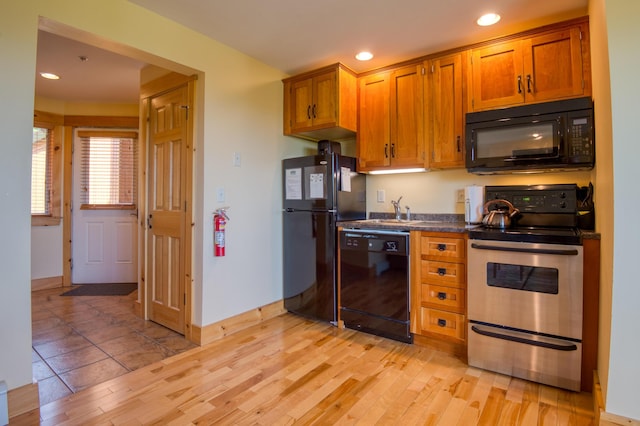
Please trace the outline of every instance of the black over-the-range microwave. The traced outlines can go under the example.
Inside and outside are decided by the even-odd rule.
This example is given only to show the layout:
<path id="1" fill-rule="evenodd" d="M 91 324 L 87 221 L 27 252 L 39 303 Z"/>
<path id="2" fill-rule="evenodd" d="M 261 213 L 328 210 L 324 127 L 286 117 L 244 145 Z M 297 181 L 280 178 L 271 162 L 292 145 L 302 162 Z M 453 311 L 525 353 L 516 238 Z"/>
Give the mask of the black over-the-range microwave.
<path id="1" fill-rule="evenodd" d="M 590 97 L 577 98 L 466 114 L 466 167 L 470 172 L 480 174 L 572 170 L 588 170 L 594 167 L 595 157 L 593 101 Z"/>

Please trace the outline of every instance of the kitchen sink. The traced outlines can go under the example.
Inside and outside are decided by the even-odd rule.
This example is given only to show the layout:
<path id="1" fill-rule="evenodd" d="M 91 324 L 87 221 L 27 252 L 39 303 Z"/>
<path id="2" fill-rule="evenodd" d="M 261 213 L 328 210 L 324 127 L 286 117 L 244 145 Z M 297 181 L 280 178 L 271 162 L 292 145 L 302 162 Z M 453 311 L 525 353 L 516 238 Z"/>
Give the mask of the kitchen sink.
<path id="1" fill-rule="evenodd" d="M 431 221 L 427 220 L 423 220 L 417 219 L 418 220 L 395 219 L 369 219 L 362 222 L 375 223 L 383 225 L 396 225 L 400 224 L 409 225 L 415 225 L 426 224 L 441 223 L 441 221 L 435 220 Z"/>

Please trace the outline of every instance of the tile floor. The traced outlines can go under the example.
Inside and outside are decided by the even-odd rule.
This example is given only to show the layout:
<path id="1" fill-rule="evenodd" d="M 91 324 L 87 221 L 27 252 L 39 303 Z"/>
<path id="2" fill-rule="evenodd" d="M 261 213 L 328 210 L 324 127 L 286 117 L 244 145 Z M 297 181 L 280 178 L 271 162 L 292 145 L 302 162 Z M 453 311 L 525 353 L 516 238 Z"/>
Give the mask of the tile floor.
<path id="1" fill-rule="evenodd" d="M 39 385 L 40 406 L 88 387 L 103 382 L 141 367 L 196 347 L 181 335 L 152 322 L 143 320 L 134 314 L 134 302 L 137 298 L 137 290 L 126 296 L 61 296 L 67 289 L 58 288 L 32 292 L 32 358 L 33 374 Z"/>

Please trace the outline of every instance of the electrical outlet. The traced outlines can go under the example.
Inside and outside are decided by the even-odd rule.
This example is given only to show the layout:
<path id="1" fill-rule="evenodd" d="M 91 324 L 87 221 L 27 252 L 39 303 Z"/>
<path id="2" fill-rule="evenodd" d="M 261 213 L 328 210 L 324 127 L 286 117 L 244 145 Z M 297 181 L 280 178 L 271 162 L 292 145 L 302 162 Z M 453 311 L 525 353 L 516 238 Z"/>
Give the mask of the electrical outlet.
<path id="1" fill-rule="evenodd" d="M 383 189 L 378 189 L 377 192 L 377 201 L 378 203 L 382 203 L 385 202 L 385 190 Z"/>
<path id="2" fill-rule="evenodd" d="M 457 190 L 457 202 L 460 203 L 464 203 L 465 199 L 464 198 L 464 189 L 461 189 Z"/>
<path id="3" fill-rule="evenodd" d="M 220 203 L 225 201 L 225 191 L 223 187 L 218 187 L 217 189 L 216 196 L 217 202 L 219 202 Z"/>

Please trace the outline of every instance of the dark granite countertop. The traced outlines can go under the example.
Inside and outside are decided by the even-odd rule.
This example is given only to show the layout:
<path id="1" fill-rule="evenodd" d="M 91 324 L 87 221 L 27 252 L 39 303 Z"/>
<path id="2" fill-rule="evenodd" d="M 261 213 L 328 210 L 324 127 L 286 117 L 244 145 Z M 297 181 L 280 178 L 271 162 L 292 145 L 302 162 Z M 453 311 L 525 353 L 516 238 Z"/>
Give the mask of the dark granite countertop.
<path id="1" fill-rule="evenodd" d="M 404 214 L 401 220 L 397 221 L 393 214 L 372 212 L 366 220 L 343 221 L 338 224 L 344 228 L 355 229 L 377 229 L 400 230 L 412 231 L 414 230 L 432 232 L 465 232 L 482 225 L 476 224 L 468 224 L 464 222 L 464 215 L 454 214 L 413 214 L 410 220 L 406 220 Z M 600 239 L 600 234 L 596 232 L 587 230 L 581 230 L 582 238 L 591 239 Z"/>
<path id="2" fill-rule="evenodd" d="M 466 232 L 467 230 L 479 226 L 477 225 L 467 225 L 464 221 L 464 215 L 452 214 L 412 214 L 411 220 L 402 219 L 398 221 L 393 214 L 385 213 L 380 213 L 372 212 L 368 219 L 362 220 L 348 221 L 340 222 L 338 225 L 344 228 L 359 229 L 387 229 L 412 231 L 413 230 L 435 232 Z"/>

